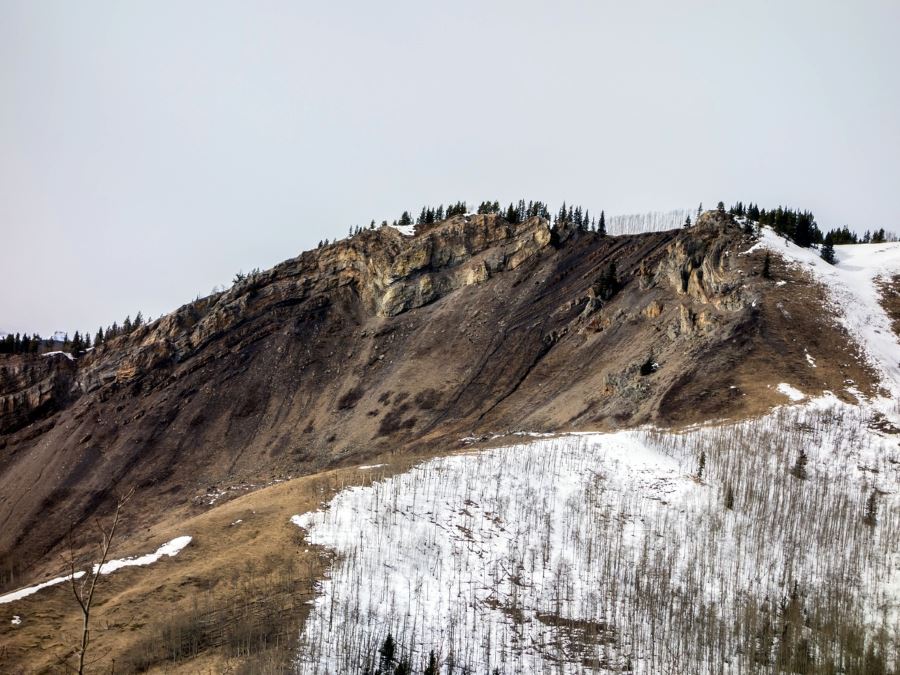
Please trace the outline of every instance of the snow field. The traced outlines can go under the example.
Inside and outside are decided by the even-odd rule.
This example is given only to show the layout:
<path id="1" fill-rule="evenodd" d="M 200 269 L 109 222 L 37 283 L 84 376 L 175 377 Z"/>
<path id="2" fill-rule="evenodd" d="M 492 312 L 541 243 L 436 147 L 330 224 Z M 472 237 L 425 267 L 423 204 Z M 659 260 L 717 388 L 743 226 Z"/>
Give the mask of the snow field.
<path id="1" fill-rule="evenodd" d="M 301 673 L 363 672 L 389 630 L 416 670 L 434 648 L 446 674 L 454 663 L 459 672 L 613 672 L 628 666 L 641 673 L 690 672 L 743 672 L 754 663 L 771 663 L 805 654 L 819 661 L 854 658 L 848 635 L 858 630 L 869 636 L 897 634 L 900 572 L 900 454 L 895 440 L 867 429 L 868 412 L 828 396 L 751 421 L 675 434 L 651 429 L 544 439 L 504 448 L 436 459 L 367 487 L 344 490 L 322 510 L 292 518 L 308 532 L 308 541 L 335 550 L 337 557 L 301 636 L 297 667 Z M 876 491 L 877 519 L 866 523 L 867 498 Z"/>

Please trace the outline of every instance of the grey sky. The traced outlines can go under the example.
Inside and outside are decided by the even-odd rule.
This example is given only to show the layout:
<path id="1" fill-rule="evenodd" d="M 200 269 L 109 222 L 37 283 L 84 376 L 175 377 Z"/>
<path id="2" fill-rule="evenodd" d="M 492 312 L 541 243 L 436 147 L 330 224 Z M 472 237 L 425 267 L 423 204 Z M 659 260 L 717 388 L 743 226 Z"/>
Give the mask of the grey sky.
<path id="1" fill-rule="evenodd" d="M 900 228 L 900 39 L 900 3 L 892 1 L 597 2 L 224 2 L 0 0 L 0 270 L 0 331 L 92 330 L 140 310 L 156 316 L 230 279 L 237 269 L 267 267 L 372 219 L 395 218 L 402 210 L 459 199 L 573 201 L 609 213 L 637 212 L 743 199 L 769 206 L 785 203 L 814 210 L 821 225 Z"/>

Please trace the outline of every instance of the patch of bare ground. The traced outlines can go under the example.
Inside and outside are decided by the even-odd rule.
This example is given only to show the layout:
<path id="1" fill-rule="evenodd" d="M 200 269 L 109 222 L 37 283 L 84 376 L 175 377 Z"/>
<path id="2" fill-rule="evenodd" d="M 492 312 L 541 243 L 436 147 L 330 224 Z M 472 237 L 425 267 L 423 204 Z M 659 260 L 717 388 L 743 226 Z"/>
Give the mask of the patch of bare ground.
<path id="1" fill-rule="evenodd" d="M 882 279 L 878 280 L 878 286 L 881 296 L 881 304 L 891 320 L 893 332 L 900 338 L 900 275 L 896 275 L 889 279 Z"/>
<path id="2" fill-rule="evenodd" d="M 315 585 L 333 559 L 327 551 L 305 544 L 303 532 L 289 521 L 292 515 L 317 508 L 338 491 L 350 485 L 361 485 L 408 468 L 423 457 L 406 457 L 399 462 L 391 456 L 391 464 L 372 468 L 343 468 L 278 483 L 222 503 L 201 514 L 185 517 L 184 510 L 160 517 L 158 523 L 114 546 L 113 557 L 150 552 L 163 542 L 188 533 L 194 540 L 178 555 L 147 566 L 122 569 L 101 578 L 93 616 L 88 672 L 215 673 L 281 673 L 289 664 L 301 626 L 315 593 Z M 73 649 L 80 634 L 80 613 L 68 585 L 62 583 L 1 607 L 5 615 L 0 627 L 0 673 L 70 673 Z M 64 574 L 64 566 L 60 563 L 46 576 Z M 40 583 L 42 578 L 22 578 L 22 584 Z M 11 624 L 12 616 L 20 616 L 21 624 Z"/>

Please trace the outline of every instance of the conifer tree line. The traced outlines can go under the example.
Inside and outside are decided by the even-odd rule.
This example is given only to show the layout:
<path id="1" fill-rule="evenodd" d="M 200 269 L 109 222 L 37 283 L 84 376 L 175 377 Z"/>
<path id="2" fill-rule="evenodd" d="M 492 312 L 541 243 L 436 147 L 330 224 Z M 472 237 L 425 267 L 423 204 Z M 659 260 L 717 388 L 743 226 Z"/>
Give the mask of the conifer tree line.
<path id="1" fill-rule="evenodd" d="M 71 340 L 67 333 L 61 341 L 50 338 L 43 338 L 36 333 L 29 336 L 25 334 L 9 334 L 0 341 L 0 354 L 39 354 L 60 347 L 62 351 L 74 354 L 81 354 L 92 347 L 91 337 L 87 331 L 83 334 L 77 330 Z"/>
<path id="2" fill-rule="evenodd" d="M 864 243 L 881 243 L 896 240 L 895 236 L 888 235 L 883 227 L 874 231 L 867 230 L 861 238 L 846 225 L 841 228 L 833 228 L 823 235 L 816 222 L 812 212 L 796 210 L 780 206 L 773 210 L 760 209 L 757 204 L 738 202 L 729 209 L 729 213 L 772 228 L 777 233 L 788 238 L 799 246 L 808 247 L 814 244 L 842 245 Z"/>
<path id="3" fill-rule="evenodd" d="M 130 334 L 142 326 L 151 322 L 150 318 L 145 319 L 141 311 L 138 311 L 134 318 L 128 315 L 120 326 L 117 321 L 105 328 L 99 327 L 92 340 L 89 330 L 82 333 L 77 330 L 71 338 L 67 332 L 61 341 L 50 338 L 43 338 L 35 333 L 30 336 L 26 334 L 9 334 L 0 340 L 0 354 L 37 354 L 56 349 L 75 355 L 81 355 L 91 348 L 100 346 L 117 337 Z"/>
<path id="4" fill-rule="evenodd" d="M 131 318 L 129 314 L 120 326 L 116 321 L 105 329 L 101 326 L 95 335 L 94 346 L 98 347 L 117 337 L 130 334 L 142 326 L 152 322 L 152 318 L 149 317 L 145 319 L 141 311 L 138 311 L 133 320 Z"/>
<path id="5" fill-rule="evenodd" d="M 739 201 L 728 210 L 733 216 L 744 217 L 751 221 L 756 222 L 761 226 L 769 226 L 777 233 L 791 240 L 799 246 L 804 247 L 822 243 L 823 236 L 811 211 L 802 211 L 780 206 L 772 210 L 760 209 L 757 204 L 749 203 L 745 206 L 743 202 Z"/>
<path id="6" fill-rule="evenodd" d="M 16 333 L 15 335 L 11 334 L 7 334 L 0 342 L 0 354 L 14 354 L 37 353 L 43 341 L 39 335 L 35 334 L 29 337 L 27 334 L 22 334 Z"/>
<path id="7" fill-rule="evenodd" d="M 515 225 L 533 217 L 540 217 L 552 221 L 554 225 L 565 223 L 573 224 L 583 231 L 590 230 L 605 233 L 605 216 L 602 211 L 600 218 L 591 218 L 588 212 L 580 207 L 565 207 L 554 219 L 546 202 L 520 199 L 503 208 L 498 200 L 480 202 L 475 212 L 479 214 L 496 214 Z M 464 201 L 458 201 L 445 206 L 441 204 L 436 207 L 426 206 L 422 207 L 417 217 L 413 217 L 412 212 L 405 209 L 399 217 L 390 222 L 383 220 L 379 227 L 393 226 L 398 227 L 429 225 L 457 216 L 469 213 L 468 203 Z M 357 225 L 348 227 L 348 237 L 352 238 L 364 231 L 377 229 L 376 221 L 372 219 L 367 228 Z M 337 241 L 326 238 L 318 242 L 317 248 L 321 249 Z"/>

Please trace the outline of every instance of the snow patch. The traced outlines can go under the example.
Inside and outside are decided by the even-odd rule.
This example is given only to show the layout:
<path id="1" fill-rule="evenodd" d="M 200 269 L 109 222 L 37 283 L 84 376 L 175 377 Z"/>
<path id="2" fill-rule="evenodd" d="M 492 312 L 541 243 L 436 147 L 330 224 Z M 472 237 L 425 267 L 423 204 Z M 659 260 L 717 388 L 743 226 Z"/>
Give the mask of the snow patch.
<path id="1" fill-rule="evenodd" d="M 17 615 L 14 615 L 11 620 L 11 624 L 15 626 L 20 625 L 22 622 L 21 617 Z"/>
<path id="2" fill-rule="evenodd" d="M 95 564 L 92 572 L 97 574 L 98 568 L 101 575 L 107 575 L 116 570 L 124 567 L 148 565 L 155 562 L 163 556 L 174 557 L 192 540 L 192 536 L 180 536 L 160 546 L 154 553 L 136 557 L 108 561 L 101 567 Z M 78 571 L 73 574 L 59 577 L 0 596 L 0 604 L 4 604 L 18 600 L 31 595 L 45 588 L 73 579 L 80 579 L 85 575 L 85 571 Z"/>
<path id="3" fill-rule="evenodd" d="M 787 383 L 781 383 L 777 386 L 777 390 L 782 394 L 788 397 L 792 401 L 797 402 L 806 398 L 806 395 L 797 389 Z"/>
<path id="4" fill-rule="evenodd" d="M 398 225 L 388 225 L 397 230 L 401 234 L 405 236 L 413 236 L 415 233 L 415 225 L 409 225 L 402 226 Z"/>
<path id="5" fill-rule="evenodd" d="M 99 569 L 100 574 L 106 575 L 118 569 L 133 566 L 142 566 L 151 564 L 158 561 L 163 556 L 174 557 L 189 544 L 192 539 L 192 536 L 180 536 L 162 545 L 153 553 L 137 557 L 125 558 L 106 562 Z M 98 572 L 98 566 L 94 565 L 94 573 Z"/>
<path id="6" fill-rule="evenodd" d="M 72 354 L 67 352 L 61 351 L 50 351 L 52 352 L 47 352 L 41 355 L 46 357 L 53 356 L 61 354 L 63 355 L 71 361 L 75 360 Z"/>
<path id="7" fill-rule="evenodd" d="M 4 604 L 18 600 L 31 595 L 45 588 L 53 586 L 63 582 L 68 581 L 72 578 L 78 579 L 85 575 L 85 571 L 80 571 L 72 575 L 61 576 L 33 586 L 20 589 L 16 591 L 0 596 L 0 604 Z"/>
<path id="8" fill-rule="evenodd" d="M 357 466 L 358 470 L 369 470 L 378 468 L 386 466 L 386 464 L 382 463 L 380 464 L 367 465 L 363 465 Z"/>

